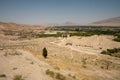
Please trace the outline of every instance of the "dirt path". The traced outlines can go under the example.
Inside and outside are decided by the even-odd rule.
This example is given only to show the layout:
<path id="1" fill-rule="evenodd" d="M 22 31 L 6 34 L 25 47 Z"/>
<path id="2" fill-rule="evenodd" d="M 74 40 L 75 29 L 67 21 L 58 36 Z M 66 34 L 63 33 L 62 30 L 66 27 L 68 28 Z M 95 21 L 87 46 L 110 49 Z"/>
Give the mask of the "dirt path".
<path id="1" fill-rule="evenodd" d="M 80 47 L 74 46 L 67 46 L 59 44 L 54 42 L 49 42 L 51 43 L 61 47 L 67 48 L 72 50 L 77 51 L 82 53 L 93 54 L 97 54 L 98 53 L 99 55 L 100 51 L 91 49 L 86 47 L 78 46 Z M 72 53 L 71 52 L 71 54 L 72 54 Z"/>

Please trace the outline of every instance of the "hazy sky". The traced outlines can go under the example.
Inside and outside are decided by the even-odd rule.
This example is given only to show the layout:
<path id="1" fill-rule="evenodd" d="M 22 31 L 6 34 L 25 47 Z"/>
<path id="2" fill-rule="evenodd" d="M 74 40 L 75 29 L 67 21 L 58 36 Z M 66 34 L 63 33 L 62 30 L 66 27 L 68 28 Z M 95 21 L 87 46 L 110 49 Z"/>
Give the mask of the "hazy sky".
<path id="1" fill-rule="evenodd" d="M 85 24 L 90 23 L 94 21 L 96 21 L 108 18 L 120 16 L 120 0 L 0 0 L 0 21 L 7 22 L 14 22 L 26 24 L 43 24 L 60 23 L 69 22 L 73 22 L 81 24 Z"/>

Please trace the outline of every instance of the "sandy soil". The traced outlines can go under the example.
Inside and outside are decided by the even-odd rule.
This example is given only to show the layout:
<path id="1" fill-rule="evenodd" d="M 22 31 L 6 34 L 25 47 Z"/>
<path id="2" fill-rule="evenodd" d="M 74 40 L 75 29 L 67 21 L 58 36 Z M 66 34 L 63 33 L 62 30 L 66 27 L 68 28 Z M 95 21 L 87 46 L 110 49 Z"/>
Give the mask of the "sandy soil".
<path id="1" fill-rule="evenodd" d="M 89 37 L 71 37 L 66 39 L 60 38 L 40 38 L 28 40 L 24 40 L 20 41 L 21 40 L 13 41 L 9 41 L 1 40 L 0 45 L 1 49 L 0 50 L 0 74 L 6 74 L 7 77 L 5 78 L 1 78 L 0 76 L 0 80 L 13 80 L 13 77 L 18 74 L 22 75 L 25 80 L 57 80 L 45 74 L 46 69 L 49 69 L 55 72 L 58 72 L 62 74 L 66 77 L 66 80 L 120 80 L 120 75 L 119 77 L 120 71 L 120 58 L 112 57 L 107 55 L 97 54 L 95 54 L 100 52 L 101 50 L 109 48 L 120 47 L 120 43 L 115 42 L 111 40 L 114 37 L 110 36 L 93 36 Z M 45 46 L 46 47 L 48 51 L 48 55 L 47 59 L 44 59 L 42 55 L 42 50 Z M 14 52 L 16 51 L 21 54 L 14 55 Z M 67 45 L 65 44 L 67 43 L 72 43 L 72 46 L 71 44 Z M 75 78 L 74 78 L 69 75 L 75 76 Z M 103 49 L 99 49 L 100 46 Z M 7 52 L 7 54 L 9 55 L 5 56 Z"/>
<path id="2" fill-rule="evenodd" d="M 70 49 L 78 51 L 83 53 L 94 54 L 99 53 L 103 50 L 115 48 L 119 48 L 120 47 L 120 43 L 118 42 L 113 41 L 111 40 L 115 37 L 111 36 L 104 36 L 106 35 L 101 36 L 95 35 L 96 36 L 84 37 L 75 37 L 63 38 L 65 39 L 61 38 L 58 40 L 50 43 L 53 43 L 59 46 L 70 48 Z"/>
<path id="3" fill-rule="evenodd" d="M 30 54 L 30 52 L 25 51 L 21 50 L 17 50 L 21 53 L 23 54 L 19 55 L 11 55 L 3 56 L 6 54 L 2 51 L 0 51 L 0 74 L 6 74 L 7 77 L 5 78 L 0 78 L 0 80 L 13 80 L 13 77 L 16 75 L 22 75 L 25 80 L 52 80 L 50 77 L 45 74 L 45 70 L 49 68 L 47 67 L 51 68 L 48 63 L 44 62 L 46 61 L 41 61 L 33 56 L 34 55 Z"/>

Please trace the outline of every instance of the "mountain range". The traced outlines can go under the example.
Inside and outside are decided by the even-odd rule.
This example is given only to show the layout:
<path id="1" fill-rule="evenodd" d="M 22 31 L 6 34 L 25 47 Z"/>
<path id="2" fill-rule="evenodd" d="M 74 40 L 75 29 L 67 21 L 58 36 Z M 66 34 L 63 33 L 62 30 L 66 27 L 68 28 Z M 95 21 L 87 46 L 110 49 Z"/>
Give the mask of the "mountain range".
<path id="1" fill-rule="evenodd" d="M 26 25 L 26 24 L 17 24 L 17 23 L 0 22 L 0 29 L 10 29 L 11 31 L 13 28 L 14 30 L 18 30 L 18 29 L 24 29 L 24 28 L 29 27 L 29 28 L 35 28 L 36 27 L 36 28 L 40 28 L 40 27 L 46 27 L 42 25 Z M 104 19 L 104 20 L 96 21 L 96 22 L 91 23 L 84 26 L 120 26 L 120 17 L 114 17 L 114 18 Z M 77 23 L 74 23 L 74 22 L 66 22 L 61 24 L 54 24 L 54 26 L 81 26 L 81 25 L 78 25 Z M 82 26 L 83 26 L 83 25 Z"/>
<path id="2" fill-rule="evenodd" d="M 103 20 L 94 22 L 89 25 L 102 26 L 120 26 L 120 17 L 115 17 L 113 18 L 105 19 Z"/>

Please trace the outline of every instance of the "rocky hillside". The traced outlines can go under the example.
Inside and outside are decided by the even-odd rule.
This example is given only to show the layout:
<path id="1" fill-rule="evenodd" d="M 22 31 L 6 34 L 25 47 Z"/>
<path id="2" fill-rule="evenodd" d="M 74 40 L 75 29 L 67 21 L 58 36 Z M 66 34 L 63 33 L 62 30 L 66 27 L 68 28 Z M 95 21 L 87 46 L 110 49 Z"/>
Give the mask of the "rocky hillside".
<path id="1" fill-rule="evenodd" d="M 120 26 L 120 17 L 113 17 L 115 18 L 111 18 L 99 21 L 91 23 L 93 24 L 91 25 L 104 26 Z"/>

